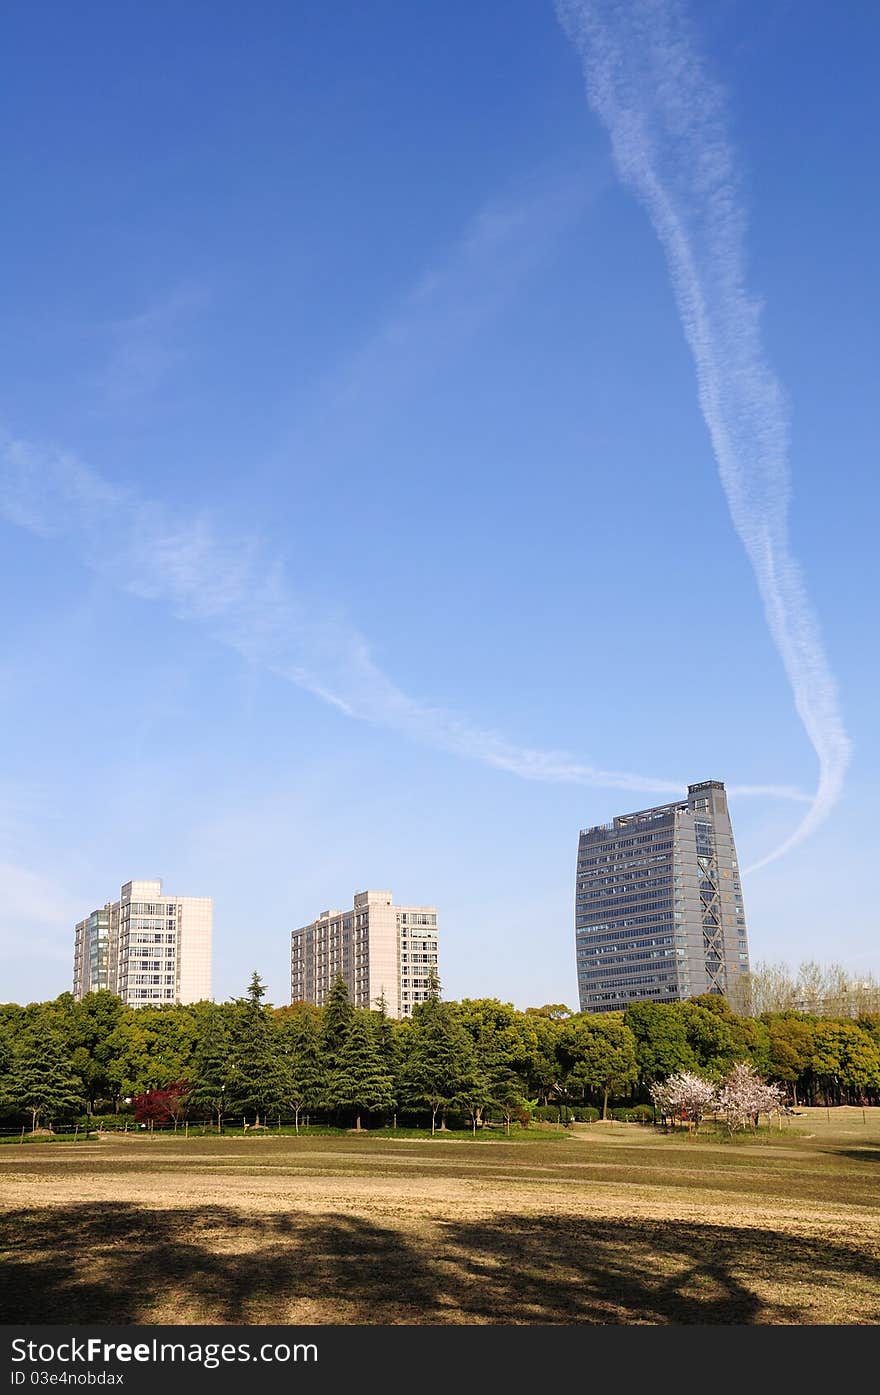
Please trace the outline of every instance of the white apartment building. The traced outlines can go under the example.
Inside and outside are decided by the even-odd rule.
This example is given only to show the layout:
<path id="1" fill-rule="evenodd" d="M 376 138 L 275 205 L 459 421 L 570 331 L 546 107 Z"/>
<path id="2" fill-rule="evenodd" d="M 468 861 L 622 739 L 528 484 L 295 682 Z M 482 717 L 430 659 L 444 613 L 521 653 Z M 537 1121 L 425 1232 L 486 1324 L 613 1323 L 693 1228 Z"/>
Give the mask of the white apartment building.
<path id="1" fill-rule="evenodd" d="M 373 1009 L 384 994 L 389 1016 L 396 1018 L 411 1016 L 413 1005 L 427 998 L 430 970 L 437 971 L 437 912 L 434 906 L 394 906 L 392 892 L 373 890 L 355 893 L 352 910 L 325 910 L 310 924 L 291 932 L 291 1002 L 306 1001 L 322 1006 L 338 973 L 343 974 L 354 1006 Z"/>
<path id="2" fill-rule="evenodd" d="M 75 926 L 73 993 L 77 1001 L 90 991 L 106 988 L 131 1006 L 189 1003 L 211 998 L 213 900 L 206 897 L 179 897 L 163 893 L 161 879 L 131 881 L 122 886 L 119 900 L 107 903 Z"/>

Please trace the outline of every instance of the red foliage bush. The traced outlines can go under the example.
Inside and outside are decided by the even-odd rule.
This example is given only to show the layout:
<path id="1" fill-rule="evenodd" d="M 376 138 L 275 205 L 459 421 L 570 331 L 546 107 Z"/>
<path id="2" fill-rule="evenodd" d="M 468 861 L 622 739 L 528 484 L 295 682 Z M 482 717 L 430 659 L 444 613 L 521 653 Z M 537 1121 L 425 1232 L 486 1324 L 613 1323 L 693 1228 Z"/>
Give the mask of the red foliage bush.
<path id="1" fill-rule="evenodd" d="M 190 1087 L 187 1081 L 171 1083 L 160 1089 L 150 1090 L 134 1097 L 132 1103 L 136 1122 L 168 1123 L 180 1118 L 183 1112 L 183 1099 Z"/>

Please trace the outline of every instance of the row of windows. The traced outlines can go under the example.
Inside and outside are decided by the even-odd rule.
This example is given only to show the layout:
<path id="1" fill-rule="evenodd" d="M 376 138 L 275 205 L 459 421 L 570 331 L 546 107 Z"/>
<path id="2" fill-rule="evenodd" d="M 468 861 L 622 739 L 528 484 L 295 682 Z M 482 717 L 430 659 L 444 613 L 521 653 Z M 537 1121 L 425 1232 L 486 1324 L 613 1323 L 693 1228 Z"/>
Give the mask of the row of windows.
<path id="1" fill-rule="evenodd" d="M 619 942 L 617 937 L 610 941 L 598 937 L 591 942 L 584 943 L 579 941 L 577 945 L 577 958 L 593 957 L 601 955 L 668 947 L 674 945 L 673 936 L 665 936 Z"/>
<path id="2" fill-rule="evenodd" d="M 630 991 L 639 986 L 661 984 L 667 992 L 669 985 L 676 982 L 676 976 L 674 972 L 666 974 L 636 975 L 618 975 L 618 991 Z M 583 975 L 584 979 L 591 977 L 601 977 L 598 975 Z M 583 977 L 579 975 L 579 980 Z"/>
<path id="3" fill-rule="evenodd" d="M 652 848 L 671 846 L 672 840 L 672 827 L 669 825 L 652 833 L 637 839 L 633 837 L 627 838 L 616 837 L 610 846 L 603 847 L 603 851 L 611 855 L 622 849 L 645 850 L 638 845 L 650 844 Z M 582 848 L 591 850 L 596 846 L 595 842 L 587 837 L 580 842 Z"/>
<path id="4" fill-rule="evenodd" d="M 673 898 L 671 894 L 663 894 L 656 891 L 642 891 L 628 889 L 615 892 L 601 893 L 576 898 L 576 907 L 578 911 L 595 914 L 600 906 L 609 913 L 613 914 L 619 909 L 630 907 L 647 910 L 655 907 L 666 908 L 673 907 Z"/>
<path id="5" fill-rule="evenodd" d="M 626 978 L 630 971 L 625 965 L 632 964 L 637 968 L 642 968 L 650 961 L 659 964 L 684 952 L 681 950 L 645 950 L 639 954 L 625 954 L 601 964 L 596 968 L 588 968 L 582 962 L 577 967 L 577 979 L 603 978 Z"/>
<path id="6" fill-rule="evenodd" d="M 619 883 L 628 885 L 636 882 L 648 886 L 662 886 L 671 885 L 672 875 L 668 868 L 665 872 L 658 868 L 650 869 L 633 869 L 611 872 L 596 871 L 579 876 L 577 883 L 579 889 L 590 889 L 595 885 L 614 885 Z"/>
<path id="7" fill-rule="evenodd" d="M 630 852 L 618 852 L 612 847 L 600 854 L 591 856 L 580 854 L 578 860 L 578 867 L 585 869 L 619 864 L 623 866 L 636 866 L 667 861 L 669 853 L 673 847 L 672 839 L 661 842 L 655 842 L 649 854 L 644 848 Z"/>
<path id="8" fill-rule="evenodd" d="M 648 921 L 653 918 L 662 919 L 662 913 L 671 911 L 673 904 L 672 897 L 643 898 L 636 896 L 612 898 L 593 905 L 585 904 L 579 901 L 576 906 L 577 918 L 602 914 L 614 923 L 614 919 L 631 912 L 654 912 L 656 917 L 648 917 Z"/>
<path id="9" fill-rule="evenodd" d="M 585 921 L 583 917 L 576 917 L 576 930 L 578 934 L 613 930 L 618 931 L 640 926 L 652 926 L 665 927 L 665 923 L 671 923 L 673 919 L 673 912 L 667 911 L 658 911 L 655 915 L 626 916 L 602 922 Z"/>
<path id="10" fill-rule="evenodd" d="M 678 1001 L 678 995 L 670 992 L 668 986 L 646 987 L 635 994 L 627 992 L 620 992 L 592 993 L 587 996 L 586 1002 L 592 1004 L 627 1004 L 634 999 L 652 998 L 661 1003 L 670 1003 Z"/>

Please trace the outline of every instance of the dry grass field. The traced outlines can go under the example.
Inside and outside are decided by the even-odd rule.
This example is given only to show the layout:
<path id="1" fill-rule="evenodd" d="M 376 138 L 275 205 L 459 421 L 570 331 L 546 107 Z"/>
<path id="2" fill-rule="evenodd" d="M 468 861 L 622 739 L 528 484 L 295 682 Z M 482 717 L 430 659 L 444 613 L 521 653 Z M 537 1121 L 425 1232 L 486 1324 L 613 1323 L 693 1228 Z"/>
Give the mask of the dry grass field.
<path id="1" fill-rule="evenodd" d="M 782 1130 L 731 1143 L 663 1134 L 637 1125 L 590 1125 L 532 1141 L 411 1140 L 346 1136 L 216 1138 L 116 1137 L 81 1144 L 33 1143 L 0 1147 L 0 1312 L 3 1322 L 459 1324 L 635 1323 L 870 1324 L 880 1321 L 880 1109 L 809 1110 Z"/>

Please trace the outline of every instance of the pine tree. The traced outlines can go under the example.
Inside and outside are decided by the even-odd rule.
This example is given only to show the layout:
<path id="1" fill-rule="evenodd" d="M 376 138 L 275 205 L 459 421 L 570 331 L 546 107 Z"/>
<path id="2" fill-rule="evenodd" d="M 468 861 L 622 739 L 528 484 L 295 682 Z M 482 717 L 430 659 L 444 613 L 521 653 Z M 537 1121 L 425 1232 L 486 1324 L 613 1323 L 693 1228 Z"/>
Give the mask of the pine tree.
<path id="1" fill-rule="evenodd" d="M 402 1098 L 407 1104 L 430 1107 L 432 1120 L 432 1136 L 435 1132 L 438 1113 L 446 1111 L 454 1102 L 473 1092 L 475 1081 L 475 1065 L 473 1045 L 451 1006 L 442 1002 L 439 995 L 439 982 L 433 973 L 429 982 L 428 997 L 414 1009 L 406 1060 L 403 1067 L 400 1089 Z"/>
<path id="2" fill-rule="evenodd" d="M 343 1048 L 354 1018 L 354 1009 L 350 1001 L 348 988 L 344 978 L 340 972 L 335 978 L 323 1010 L 322 1049 L 325 1065 L 329 1072 L 334 1069 Z"/>
<path id="3" fill-rule="evenodd" d="M 283 1026 L 283 1090 L 285 1103 L 294 1109 L 296 1133 L 298 1133 L 301 1112 L 322 1106 L 327 1095 L 327 1076 L 322 1049 L 321 1037 L 315 1017 L 311 1012 L 302 1012 Z"/>
<path id="4" fill-rule="evenodd" d="M 264 1006 L 262 1001 L 266 993 L 266 986 L 261 979 L 256 969 L 252 974 L 246 997 L 245 1002 L 250 1004 L 253 1008 L 260 1008 Z"/>
<path id="5" fill-rule="evenodd" d="M 230 1082 L 231 1108 L 245 1116 L 252 1111 L 255 1117 L 255 1126 L 260 1124 L 260 1116 L 283 1107 L 284 1081 L 277 1031 L 269 1015 L 268 1007 L 262 1000 L 267 990 L 255 971 L 245 998 L 236 1000 L 231 1034 L 232 1052 L 232 1068 Z"/>
<path id="6" fill-rule="evenodd" d="M 38 1121 L 45 1117 L 51 1122 L 55 1116 L 80 1110 L 84 1103 L 84 1092 L 81 1080 L 75 1072 L 69 1052 L 62 1037 L 46 1023 L 38 1021 L 23 1036 L 13 1056 L 7 1084 L 9 1098 L 15 1106 L 31 1115 L 32 1131 L 36 1130 Z"/>
<path id="7" fill-rule="evenodd" d="M 355 1110 L 356 1116 L 356 1128 L 361 1129 L 361 1113 L 387 1111 L 394 1105 L 393 1078 L 382 1060 L 375 1031 L 366 1013 L 359 1013 L 354 1016 L 328 1082 L 328 1102 L 332 1107 Z"/>
<path id="8" fill-rule="evenodd" d="M 222 1132 L 223 1117 L 230 1103 L 230 1091 L 233 1063 L 231 1041 L 222 1009 L 214 1007 L 206 1016 L 203 1022 L 202 1031 L 193 1056 L 190 1087 L 187 1098 L 188 1104 L 208 1111 L 217 1118 L 218 1133 Z"/>
<path id="9" fill-rule="evenodd" d="M 377 1040 L 381 1058 L 391 1074 L 395 1075 L 397 1054 L 394 1026 L 388 1014 L 387 998 L 383 989 L 377 1001 L 374 1016 Z"/>

